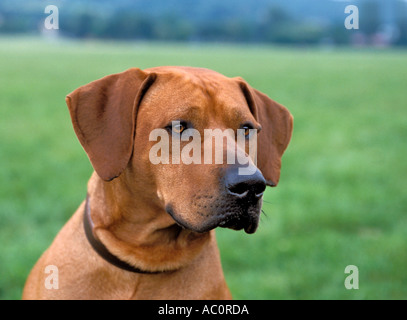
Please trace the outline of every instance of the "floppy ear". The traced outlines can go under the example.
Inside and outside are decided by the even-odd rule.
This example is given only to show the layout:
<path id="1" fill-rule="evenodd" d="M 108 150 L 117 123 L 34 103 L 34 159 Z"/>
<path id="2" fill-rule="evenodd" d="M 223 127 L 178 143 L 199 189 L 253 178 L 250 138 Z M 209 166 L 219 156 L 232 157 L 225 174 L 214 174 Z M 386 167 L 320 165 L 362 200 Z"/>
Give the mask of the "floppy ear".
<path id="1" fill-rule="evenodd" d="M 264 94 L 257 90 L 250 87 L 244 80 L 240 78 L 239 83 L 248 103 L 249 107 L 257 121 L 261 124 L 262 130 L 258 133 L 257 152 L 257 165 L 266 180 L 267 185 L 272 187 L 277 186 L 280 176 L 281 162 L 281 158 L 289 143 L 292 135 L 293 125 L 293 118 L 291 114 L 285 107 L 274 101 Z"/>
<path id="2" fill-rule="evenodd" d="M 107 76 L 101 79 L 92 82 L 79 88 L 67 95 L 66 99 L 75 132 L 80 142 L 87 154 L 97 174 L 104 180 L 109 181 L 119 176 L 126 167 L 132 155 L 136 120 L 138 107 L 144 95 L 155 79 L 157 75 L 146 73 L 135 67 L 124 72 Z"/>

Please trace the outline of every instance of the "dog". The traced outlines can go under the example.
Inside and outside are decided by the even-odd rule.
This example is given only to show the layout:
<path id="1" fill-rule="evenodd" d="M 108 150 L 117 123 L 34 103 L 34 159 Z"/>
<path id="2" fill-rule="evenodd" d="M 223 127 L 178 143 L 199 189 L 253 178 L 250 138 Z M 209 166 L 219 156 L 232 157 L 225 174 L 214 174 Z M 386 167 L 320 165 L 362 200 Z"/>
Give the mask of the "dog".
<path id="1" fill-rule="evenodd" d="M 66 98 L 74 130 L 94 169 L 89 181 L 86 199 L 59 233 L 30 272 L 23 291 L 23 299 L 232 299 L 223 274 L 214 228 L 222 227 L 254 233 L 259 223 L 263 192 L 267 186 L 276 187 L 279 181 L 282 156 L 290 141 L 293 128 L 293 117 L 286 108 L 252 87 L 243 78 L 229 78 L 209 69 L 186 67 L 157 67 L 144 70 L 134 68 L 96 80 L 73 91 Z M 168 133 L 172 138 L 192 129 L 201 134 L 198 142 L 204 145 L 203 133 L 204 129 L 243 130 L 245 137 L 252 131 L 258 132 L 256 159 L 246 162 L 253 172 L 249 175 L 240 175 L 237 171 L 244 166 L 238 163 L 152 163 L 151 150 L 158 142 L 150 137 L 155 128 Z M 230 138 L 223 146 L 223 156 L 230 149 L 247 156 L 248 141 L 239 144 Z M 154 154 L 156 158 L 164 155 L 162 150 Z M 180 141 L 182 147 L 189 141 Z M 168 143 L 174 145 L 174 139 Z"/>

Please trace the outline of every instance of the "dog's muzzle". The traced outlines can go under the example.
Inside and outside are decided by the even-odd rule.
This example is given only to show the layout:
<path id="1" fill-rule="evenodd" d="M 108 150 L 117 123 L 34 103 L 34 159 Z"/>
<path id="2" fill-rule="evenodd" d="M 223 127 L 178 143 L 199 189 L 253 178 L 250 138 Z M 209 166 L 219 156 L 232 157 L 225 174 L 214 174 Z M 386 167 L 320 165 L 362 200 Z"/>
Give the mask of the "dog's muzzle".
<path id="1" fill-rule="evenodd" d="M 219 226 L 238 230 L 244 229 L 246 233 L 250 234 L 255 232 L 258 226 L 262 202 L 261 200 L 266 188 L 266 182 L 261 172 L 257 169 L 253 175 L 239 175 L 238 167 L 233 167 L 228 169 L 225 175 L 225 185 L 228 195 L 226 202 L 228 203 L 226 213 L 221 221 L 220 220 Z"/>
<path id="2" fill-rule="evenodd" d="M 240 230 L 244 229 L 246 233 L 251 234 L 256 231 L 259 223 L 263 195 L 266 187 L 266 182 L 259 169 L 253 175 L 238 175 L 236 166 L 235 168 L 228 169 L 223 177 L 223 187 L 218 196 L 209 205 L 205 204 L 204 208 L 208 211 L 204 214 L 205 218 L 198 225 L 187 222 L 172 205 L 167 205 L 166 210 L 181 227 L 200 233 L 206 232 L 217 227 L 229 228 L 235 230 Z M 199 214 L 204 215 L 201 211 Z"/>

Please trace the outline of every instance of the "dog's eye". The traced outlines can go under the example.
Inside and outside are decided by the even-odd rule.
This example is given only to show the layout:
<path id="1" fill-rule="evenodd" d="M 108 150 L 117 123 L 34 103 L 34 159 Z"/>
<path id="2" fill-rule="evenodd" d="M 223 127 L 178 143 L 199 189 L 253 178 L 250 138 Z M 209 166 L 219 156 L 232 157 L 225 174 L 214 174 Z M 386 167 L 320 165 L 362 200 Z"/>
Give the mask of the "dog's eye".
<path id="1" fill-rule="evenodd" d="M 183 132 L 186 129 L 184 125 L 182 124 L 178 124 L 180 125 L 176 125 L 172 127 L 172 131 L 179 134 Z"/>
<path id="2" fill-rule="evenodd" d="M 179 120 L 175 120 L 168 124 L 165 128 L 170 134 L 176 134 L 178 135 L 183 133 L 186 129 L 191 128 L 191 126 L 185 121 Z"/>
<path id="3" fill-rule="evenodd" d="M 185 130 L 187 129 L 187 127 L 186 123 L 180 122 L 176 121 L 178 122 L 174 122 L 170 127 L 170 128 L 173 133 L 180 134 Z"/>
<path id="4" fill-rule="evenodd" d="M 247 139 L 249 137 L 251 132 L 249 131 L 254 128 L 250 125 L 243 125 L 241 129 L 245 130 L 244 131 L 244 134 Z"/>

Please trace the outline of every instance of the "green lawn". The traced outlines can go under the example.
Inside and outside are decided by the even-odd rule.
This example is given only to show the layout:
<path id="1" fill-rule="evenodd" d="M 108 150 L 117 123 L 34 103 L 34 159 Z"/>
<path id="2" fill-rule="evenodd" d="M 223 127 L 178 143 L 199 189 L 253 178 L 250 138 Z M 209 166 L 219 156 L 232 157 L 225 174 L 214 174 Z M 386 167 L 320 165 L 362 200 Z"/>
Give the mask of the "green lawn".
<path id="1" fill-rule="evenodd" d="M 187 65 L 211 68 L 229 76 L 242 76 L 252 85 L 288 107 L 295 117 L 295 128 L 292 141 L 284 157 L 281 181 L 278 187 L 267 191 L 263 217 L 258 232 L 253 235 L 227 230 L 217 231 L 225 274 L 235 299 L 407 299 L 407 52 L 399 51 L 292 49 L 246 46 L 127 43 L 101 42 L 55 42 L 36 39 L 1 38 L 0 46 L 0 299 L 20 299 L 27 273 L 86 195 L 86 184 L 92 169 L 73 131 L 64 99 L 66 94 L 79 86 L 106 75 L 134 67 L 144 68 L 161 65 Z M 344 269 L 348 264 L 359 267 L 359 290 L 346 290 Z"/>

